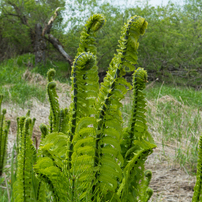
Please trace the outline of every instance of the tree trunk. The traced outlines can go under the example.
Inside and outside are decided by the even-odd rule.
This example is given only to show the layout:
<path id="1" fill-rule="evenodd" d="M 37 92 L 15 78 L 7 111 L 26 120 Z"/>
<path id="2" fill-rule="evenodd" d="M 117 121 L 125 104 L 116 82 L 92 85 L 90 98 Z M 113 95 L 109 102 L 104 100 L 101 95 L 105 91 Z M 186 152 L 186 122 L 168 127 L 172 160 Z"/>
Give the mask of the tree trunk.
<path id="1" fill-rule="evenodd" d="M 44 62 L 43 63 L 45 66 L 46 58 L 45 50 L 46 48 L 46 43 L 44 37 L 42 37 L 42 28 L 40 24 L 38 22 L 35 27 L 35 38 L 34 45 L 35 61 L 35 66 L 39 63 L 40 63 Z"/>

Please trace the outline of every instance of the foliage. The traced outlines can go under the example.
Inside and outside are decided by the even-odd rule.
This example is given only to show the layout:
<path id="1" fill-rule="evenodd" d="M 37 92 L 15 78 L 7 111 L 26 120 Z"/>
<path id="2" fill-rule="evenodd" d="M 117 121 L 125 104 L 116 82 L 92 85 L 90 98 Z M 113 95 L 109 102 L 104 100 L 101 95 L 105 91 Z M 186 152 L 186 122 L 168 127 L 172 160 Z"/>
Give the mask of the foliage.
<path id="1" fill-rule="evenodd" d="M 32 0 L 25 0 L 21 1 L 15 0 L 2 0 L 0 3 L 0 34 L 4 40 L 6 45 L 6 50 L 3 50 L 2 53 L 6 59 L 12 56 L 20 55 L 23 53 L 33 52 L 32 46 L 36 42 L 34 41 L 35 29 L 35 24 L 40 23 L 43 27 L 48 22 L 50 18 L 53 14 L 56 8 L 61 7 L 60 11 L 61 15 L 57 17 L 57 18 L 53 25 L 52 29 L 54 33 L 61 34 L 61 29 L 63 26 L 63 13 L 62 9 L 65 5 L 65 0 L 42 0 L 38 1 Z"/>
<path id="2" fill-rule="evenodd" d="M 18 56 L 20 57 L 10 59 L 6 61 L 0 65 L 0 78 L 1 76 L 0 85 L 0 93 L 4 95 L 4 101 L 7 102 L 11 103 L 16 103 L 22 107 L 27 106 L 27 105 L 31 106 L 32 104 L 31 98 L 37 98 L 39 101 L 44 102 L 45 100 L 44 89 L 43 85 L 40 89 L 37 84 L 29 83 L 24 79 L 23 80 L 23 75 L 25 72 L 27 68 L 27 66 L 33 58 L 33 55 L 29 54 L 25 54 L 27 55 Z"/>
<path id="3" fill-rule="evenodd" d="M 9 133 L 10 121 L 5 121 L 5 117 L 6 111 L 4 108 L 1 112 L 1 106 L 3 98 L 3 95 L 0 95 L 0 177 L 1 177 L 3 173 L 4 165 L 6 157 L 7 144 L 8 134 Z"/>
<path id="4" fill-rule="evenodd" d="M 201 6 L 200 2 L 191 0 L 187 1 L 182 5 L 174 4 L 170 2 L 166 5 L 154 7 L 147 1 L 143 3 L 137 1 L 129 6 L 125 5 L 119 6 L 112 1 L 84 0 L 74 0 L 76 1 L 66 2 L 66 15 L 63 10 L 61 15 L 57 17 L 57 22 L 54 23 L 52 33 L 58 38 L 63 45 L 66 52 L 73 57 L 77 55 L 77 48 L 79 44 L 79 33 L 82 31 L 85 20 L 91 15 L 95 13 L 103 13 L 107 18 L 106 26 L 97 34 L 96 43 L 100 44 L 97 51 L 97 58 L 99 71 L 107 70 L 108 65 L 115 53 L 118 39 L 119 39 L 121 28 L 128 18 L 136 14 L 147 19 L 150 24 L 145 37 L 141 38 L 141 45 L 138 51 L 140 55 L 138 63 L 138 66 L 143 66 L 148 72 L 150 81 L 158 78 L 172 83 L 174 79 L 178 84 L 182 84 L 199 87 L 202 74 L 200 68 L 202 63 L 201 56 L 201 16 L 200 14 Z M 1 47 L 6 47 L 8 53 L 15 51 L 19 54 L 31 51 L 30 32 L 27 26 L 19 27 L 20 20 L 13 16 L 8 16 L 6 13 L 12 11 L 14 15 L 16 14 L 11 6 L 8 6 L 8 0 L 2 1 L 2 8 L 0 26 L 0 35 L 3 38 Z M 30 27 L 33 27 L 37 21 L 44 25 L 58 6 L 64 7 L 64 1 L 41 1 L 39 5 L 34 0 L 30 1 L 22 1 L 25 5 L 18 4 L 30 21 Z M 64 60 L 54 50 L 53 46 L 49 44 L 47 48 L 48 50 L 48 57 L 52 60 Z M 10 41 L 9 46 L 5 46 L 4 42 Z M 62 18 L 67 19 L 65 24 L 62 23 Z M 15 44 L 21 44 L 16 48 Z M 66 69 L 68 72 L 68 76 L 70 71 Z M 32 11 L 30 8 L 34 8 Z M 32 12 L 34 9 L 36 12 Z"/>
<path id="5" fill-rule="evenodd" d="M 198 157 L 197 172 L 196 183 L 194 188 L 194 192 L 192 200 L 192 202 L 197 202 L 202 200 L 201 185 L 202 187 L 202 136 L 200 136 L 199 143 L 199 150 Z"/>
<path id="6" fill-rule="evenodd" d="M 17 145 L 17 159 L 16 180 L 13 186 L 14 200 L 19 202 L 22 201 L 41 201 L 41 202 L 45 200 L 45 189 L 44 184 L 43 184 L 37 180 L 33 171 L 33 166 L 36 161 L 36 150 L 31 140 L 33 127 L 35 122 L 35 119 L 31 120 L 32 119 L 28 117 L 30 112 L 28 112 L 27 117 L 23 117 L 19 118 L 18 124 Z"/>
<path id="7" fill-rule="evenodd" d="M 106 25 L 98 35 L 97 40 L 101 46 L 98 47 L 98 62 L 99 70 L 106 70 L 109 62 L 113 56 L 116 50 L 116 46 L 120 33 L 121 27 L 126 20 L 135 14 L 146 18 L 150 25 L 147 30 L 147 36 L 140 38 L 141 44 L 138 50 L 139 54 L 138 66 L 143 66 L 148 72 L 150 81 L 157 78 L 165 80 L 167 82 L 173 82 L 174 79 L 179 84 L 187 84 L 193 86 L 200 86 L 201 74 L 201 35 L 201 17 L 200 13 L 201 5 L 199 2 L 190 0 L 185 2 L 183 5 L 174 4 L 170 2 L 166 5 L 154 7 L 147 2 L 147 3 L 141 5 L 140 2 L 135 3 L 128 6 L 123 5 L 119 7 L 113 3 L 109 4 L 107 0 L 102 3 L 99 1 L 76 1 L 78 4 L 69 3 L 68 13 L 71 13 L 71 17 L 68 18 L 69 20 L 67 36 L 67 44 L 70 44 L 71 48 L 69 49 L 71 55 L 75 55 L 78 42 L 75 43 L 79 36 L 80 28 L 83 24 L 82 18 L 87 18 L 86 8 L 89 8 L 89 14 L 93 12 L 93 10 L 104 14 L 108 18 Z M 80 15 L 76 15 L 76 11 L 79 11 Z"/>

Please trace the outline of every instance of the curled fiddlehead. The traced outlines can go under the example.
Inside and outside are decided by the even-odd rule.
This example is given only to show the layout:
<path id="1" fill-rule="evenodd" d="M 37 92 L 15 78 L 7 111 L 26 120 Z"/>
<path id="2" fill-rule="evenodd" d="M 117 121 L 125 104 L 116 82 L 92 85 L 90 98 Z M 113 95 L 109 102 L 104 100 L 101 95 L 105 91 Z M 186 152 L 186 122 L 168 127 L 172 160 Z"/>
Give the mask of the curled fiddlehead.
<path id="1" fill-rule="evenodd" d="M 124 140 L 122 144 L 122 149 L 123 155 L 124 155 L 130 151 L 133 146 L 133 141 L 136 140 L 142 140 L 142 139 L 153 142 L 153 141 L 150 135 L 147 130 L 147 128 L 145 116 L 146 108 L 145 110 L 146 104 L 145 97 L 143 91 L 146 85 L 147 79 L 147 73 L 143 68 L 139 68 L 134 72 L 133 77 L 133 98 L 132 113 L 129 122 L 129 126 L 126 130 L 124 134 Z M 128 154 L 127 155 L 129 158 Z"/>
<path id="2" fill-rule="evenodd" d="M 50 133 L 55 132 L 60 132 L 67 133 L 68 127 L 68 111 L 65 109 L 60 109 L 59 105 L 58 96 L 56 90 L 56 83 L 57 82 L 53 81 L 53 77 L 54 77 L 56 73 L 54 69 L 50 69 L 47 74 L 48 82 L 49 82 L 47 86 L 47 91 L 49 99 L 50 105 L 49 125 L 49 131 Z"/>
<path id="3" fill-rule="evenodd" d="M 140 36 L 144 34 L 148 24 L 146 20 L 143 18 L 139 16 L 132 16 L 124 26 L 122 30 L 122 35 L 119 42 L 120 46 L 119 44 L 120 49 L 118 49 L 118 54 L 121 54 L 121 62 L 124 66 L 128 67 L 130 71 L 133 71 L 135 68 L 135 66 L 134 66 L 137 62 L 137 50 L 139 46 L 139 44 L 138 40 Z"/>
<path id="4" fill-rule="evenodd" d="M 143 195 L 142 197 L 144 202 L 148 202 L 151 197 L 153 194 L 153 189 L 150 188 L 149 185 L 150 182 L 152 177 L 152 171 L 150 170 L 146 170 L 144 173 L 144 184 Z"/>
<path id="5" fill-rule="evenodd" d="M 49 134 L 47 126 L 45 124 L 41 124 L 40 126 L 41 134 L 42 132 L 41 137 L 41 139 L 43 139 Z"/>
<path id="6" fill-rule="evenodd" d="M 50 115 L 49 120 L 50 118 L 50 132 L 54 132 L 58 131 L 58 126 L 59 128 L 58 124 L 59 120 L 58 122 L 59 112 L 59 106 L 58 97 L 56 93 L 56 82 L 52 81 L 48 83 L 47 87 L 47 91 L 49 99 L 51 109 L 50 111 Z"/>
<path id="7" fill-rule="evenodd" d="M 73 89 L 72 99 L 73 101 L 70 106 L 70 113 L 69 128 L 70 128 L 69 132 L 70 142 L 72 142 L 73 136 L 75 132 L 76 126 L 80 118 L 84 117 L 89 115 L 89 107 L 88 101 L 86 98 L 86 93 L 89 93 L 88 91 L 86 92 L 86 88 L 85 81 L 83 78 L 83 71 L 85 72 L 87 71 L 94 66 L 95 61 L 94 57 L 91 53 L 87 53 L 85 52 L 83 53 L 82 53 L 75 59 L 72 70 L 72 91 Z M 71 144 L 69 155 L 68 154 L 70 162 L 73 148 L 73 144 Z"/>
<path id="8" fill-rule="evenodd" d="M 68 168 L 71 169 L 71 162 L 74 166 L 71 170 L 72 175 L 73 175 L 72 179 L 73 187 L 78 183 L 77 179 L 84 182 L 87 185 L 81 189 L 84 189 L 76 192 L 81 200 L 84 197 L 89 197 L 88 193 L 83 190 L 87 190 L 86 186 L 88 186 L 92 181 L 92 167 L 92 157 L 94 149 L 92 145 L 93 143 L 92 139 L 95 138 L 95 132 L 94 132 L 86 126 L 80 130 L 84 132 L 77 132 L 80 134 L 86 134 L 78 137 L 75 133 L 77 125 L 81 122 L 86 121 L 84 117 L 95 116 L 96 111 L 95 108 L 95 102 L 97 98 L 99 88 L 96 57 L 95 36 L 95 32 L 99 30 L 105 23 L 105 19 L 103 15 L 95 14 L 88 20 L 81 34 L 80 40 L 80 44 L 78 50 L 74 63 L 72 70 L 72 103 L 70 107 L 70 119 L 69 124 L 70 128 L 69 132 L 70 138 L 70 147 L 67 155 L 68 157 L 69 164 Z M 84 148 L 91 151 L 90 153 L 82 152 L 78 153 L 79 150 L 83 151 Z M 79 160 L 83 159 L 84 166 L 79 166 Z M 93 124 L 93 120 L 88 120 L 88 125 Z M 75 193 L 75 189 L 72 189 L 72 196 L 74 197 Z M 80 145 L 82 138 L 85 143 Z M 75 134 L 77 138 L 72 139 Z M 74 176 L 80 176 L 78 179 Z M 86 176 L 84 178 L 79 175 Z M 88 141 L 90 137 L 91 141 Z M 87 131 L 89 131 L 88 136 Z M 88 161 L 89 158 L 91 161 Z"/>
<path id="9" fill-rule="evenodd" d="M 148 194 L 146 192 L 145 183 L 144 163 L 148 155 L 152 154 L 152 149 L 157 146 L 153 144 L 154 142 L 147 130 L 145 115 L 146 109 L 145 110 L 146 104 L 145 97 L 143 92 L 142 92 L 146 85 L 147 77 L 147 72 L 143 68 L 139 68 L 134 72 L 133 79 L 133 99 L 132 112 L 131 117 L 129 123 L 129 127 L 125 131 L 123 135 L 123 140 L 121 144 L 122 148 L 122 153 L 125 157 L 124 180 L 125 181 L 121 182 L 125 184 L 121 186 L 123 190 L 119 189 L 119 194 L 123 199 L 125 195 L 130 195 L 134 197 L 137 196 L 144 201 L 152 196 L 148 195 L 152 191 L 148 188 Z M 143 195 L 141 190 L 145 189 Z M 121 191 L 123 193 L 120 195 Z M 149 181 L 150 179 L 148 174 Z"/>
<path id="10" fill-rule="evenodd" d="M 96 55 L 97 52 L 95 44 L 95 32 L 99 30 L 105 23 L 105 21 L 106 21 L 104 16 L 100 14 L 94 14 L 94 15 L 90 17 L 85 25 L 85 26 L 82 32 L 81 33 L 80 42 L 79 47 L 77 51 L 77 56 L 81 54 L 83 52 L 90 52 L 95 55 Z"/>
<path id="11" fill-rule="evenodd" d="M 54 75 L 55 77 L 56 71 L 54 69 L 50 69 L 47 73 L 47 76 L 48 82 L 52 82 L 53 80 Z"/>
<path id="12" fill-rule="evenodd" d="M 114 192 L 117 186 L 115 182 L 117 178 L 122 179 L 122 176 L 120 166 L 120 162 L 123 163 L 122 159 L 123 159 L 122 155 L 119 153 L 121 150 L 118 145 L 120 145 L 120 140 L 122 133 L 122 119 L 120 109 L 121 105 L 120 100 L 124 98 L 124 96 L 127 91 L 126 86 L 131 90 L 131 85 L 124 80 L 121 76 L 125 75 L 125 70 L 124 66 L 130 67 L 130 70 L 134 70 L 134 65 L 137 60 L 137 54 L 138 43 L 137 41 L 140 35 L 144 33 L 147 23 L 144 19 L 140 17 L 134 16 L 124 26 L 122 30 L 122 35 L 119 41 L 119 47 L 118 52 L 112 60 L 108 71 L 103 83 L 101 84 L 101 88 L 99 93 L 96 107 L 100 110 L 97 115 L 98 123 L 97 134 L 96 139 L 95 166 L 95 167 L 100 166 L 100 170 L 96 174 L 97 181 L 99 184 L 99 189 L 103 192 L 109 189 Z M 117 154 L 112 156 L 108 154 L 109 148 L 105 152 L 105 148 L 110 146 L 108 145 L 113 145 L 113 150 L 117 150 Z M 114 174 L 106 176 L 106 169 L 110 167 L 114 170 Z M 108 162 L 109 158 L 115 164 L 111 165 Z M 94 186 L 93 191 L 97 188 Z M 118 157 L 118 161 L 114 160 Z M 114 134 L 118 135 L 115 138 Z"/>
<path id="13" fill-rule="evenodd" d="M 95 101 L 97 98 L 99 87 L 98 69 L 97 64 L 96 56 L 97 50 L 95 40 L 96 33 L 103 25 L 104 27 L 105 21 L 106 21 L 104 16 L 100 14 L 95 14 L 89 18 L 82 32 L 81 31 L 80 42 L 79 47 L 77 51 L 77 57 L 85 52 L 86 52 L 90 53 L 94 55 L 94 65 L 86 71 L 82 71 L 79 73 L 83 74 L 80 83 L 82 80 L 82 85 L 85 86 L 85 91 L 83 91 L 83 96 L 85 97 L 86 103 L 88 100 L 88 104 L 85 108 L 89 107 L 89 113 L 94 114 L 95 114 L 94 105 Z"/>

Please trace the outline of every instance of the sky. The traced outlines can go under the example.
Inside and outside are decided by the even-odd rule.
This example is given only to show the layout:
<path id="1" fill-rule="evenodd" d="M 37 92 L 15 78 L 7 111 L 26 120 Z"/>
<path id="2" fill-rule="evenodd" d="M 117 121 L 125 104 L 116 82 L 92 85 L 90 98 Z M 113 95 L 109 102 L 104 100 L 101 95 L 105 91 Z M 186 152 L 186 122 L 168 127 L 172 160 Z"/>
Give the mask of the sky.
<path id="1" fill-rule="evenodd" d="M 168 5 L 166 4 L 170 1 L 168 0 L 149 0 L 149 4 L 153 6 Z M 115 2 L 120 5 L 123 4 L 125 4 L 127 2 L 128 5 L 133 5 L 139 0 L 116 0 Z M 183 0 L 170 0 L 171 2 L 181 4 L 183 3 Z M 144 0 L 140 0 L 138 1 L 142 3 L 146 1 Z"/>
<path id="2" fill-rule="evenodd" d="M 99 0 L 99 2 L 103 3 L 104 2 L 108 2 L 114 5 L 120 6 L 121 9 L 121 5 L 123 5 L 129 7 L 134 7 L 134 5 L 137 5 L 141 7 L 141 3 L 143 6 L 147 1 L 150 3 L 148 4 L 155 7 L 158 6 L 163 6 L 161 5 L 165 6 L 169 3 L 167 2 L 171 2 L 175 4 L 182 5 L 184 0 Z M 68 1 L 74 4 L 74 0 L 66 0 Z M 70 25 L 69 23 L 69 26 L 65 29 L 67 30 Z"/>
<path id="3" fill-rule="evenodd" d="M 167 4 L 169 0 L 150 0 L 149 3 L 154 6 L 162 5 L 166 5 Z M 171 2 L 175 2 L 177 1 L 173 1 Z"/>

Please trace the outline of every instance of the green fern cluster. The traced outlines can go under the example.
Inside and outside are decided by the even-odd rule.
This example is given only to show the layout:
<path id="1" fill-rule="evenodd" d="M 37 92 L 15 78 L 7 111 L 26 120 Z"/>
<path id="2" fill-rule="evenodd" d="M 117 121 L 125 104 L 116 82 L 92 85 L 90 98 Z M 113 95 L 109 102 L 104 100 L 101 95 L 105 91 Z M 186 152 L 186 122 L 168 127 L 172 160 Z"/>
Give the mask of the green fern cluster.
<path id="1" fill-rule="evenodd" d="M 36 162 L 36 150 L 34 146 L 31 138 L 32 136 L 33 127 L 35 122 L 35 119 L 32 120 L 29 116 L 30 116 L 30 112 L 29 110 L 26 116 L 27 117 L 21 117 L 16 120 L 18 120 L 17 147 L 16 152 L 17 150 L 17 159 L 16 180 L 14 183 L 13 187 L 14 197 L 14 201 L 19 202 L 28 202 L 35 201 L 44 202 L 45 200 L 45 187 L 44 183 L 39 182 L 39 180 L 37 179 L 33 170 L 33 166 Z"/>
<path id="2" fill-rule="evenodd" d="M 48 75 L 48 80 L 47 91 L 50 103 L 50 107 L 49 126 L 41 125 L 42 139 L 37 157 L 37 163 L 33 166 L 38 178 L 46 183 L 55 201 L 144 201 L 148 201 L 151 196 L 152 192 L 150 188 L 148 188 L 151 177 L 151 172 L 144 173 L 144 163 L 147 157 L 155 146 L 153 140 L 147 130 L 145 118 L 145 103 L 143 90 L 147 79 L 146 72 L 141 68 L 137 69 L 134 74 L 133 90 L 134 100 L 133 111 L 131 115 L 131 120 L 127 129 L 122 128 L 123 121 L 120 109 L 122 106 L 121 101 L 124 97 L 127 91 L 132 89 L 131 84 L 126 81 L 122 76 L 128 71 L 134 71 L 137 60 L 138 37 L 144 33 L 148 23 L 143 18 L 136 16 L 132 17 L 124 26 L 122 31 L 122 35 L 119 41 L 119 48 L 110 65 L 105 79 L 99 88 L 95 41 L 95 33 L 105 24 L 105 18 L 101 15 L 96 14 L 92 16 L 86 24 L 81 34 L 80 43 L 77 55 L 73 63 L 71 80 L 72 84 L 71 97 L 71 103 L 69 109 L 60 109 L 56 89 L 56 83 L 52 80 L 55 73 L 53 69 L 49 70 Z"/>
<path id="3" fill-rule="evenodd" d="M 2 176 L 3 172 L 4 165 L 6 156 L 7 144 L 8 134 L 10 125 L 10 121 L 5 121 L 5 117 L 6 111 L 4 108 L 1 112 L 1 106 L 3 98 L 3 95 L 0 95 L 0 177 Z"/>

